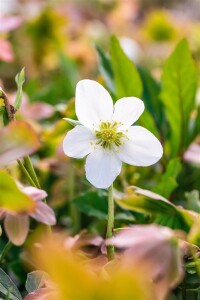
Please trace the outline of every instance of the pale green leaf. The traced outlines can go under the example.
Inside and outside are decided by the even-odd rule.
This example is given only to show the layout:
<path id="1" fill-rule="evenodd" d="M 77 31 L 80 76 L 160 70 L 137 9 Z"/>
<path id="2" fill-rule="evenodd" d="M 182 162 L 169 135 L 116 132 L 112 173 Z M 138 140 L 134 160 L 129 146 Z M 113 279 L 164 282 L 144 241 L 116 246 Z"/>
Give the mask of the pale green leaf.
<path id="1" fill-rule="evenodd" d="M 121 199 L 115 199 L 116 203 L 122 208 L 126 210 L 135 211 L 143 213 L 148 215 L 152 218 L 152 222 L 175 229 L 183 230 L 187 232 L 189 231 L 191 227 L 194 223 L 196 219 L 196 214 L 186 210 L 180 207 L 177 207 L 166 199 L 161 196 L 150 191 L 141 189 L 134 186 L 133 192 L 123 196 Z"/>
<path id="2" fill-rule="evenodd" d="M 23 92 L 22 88 L 25 81 L 25 73 L 24 68 L 16 75 L 15 79 L 17 86 L 18 90 L 17 91 L 16 101 L 15 99 L 14 107 L 16 111 L 20 108 L 22 100 L 22 96 Z"/>
<path id="3" fill-rule="evenodd" d="M 96 45 L 96 49 L 98 54 L 99 66 L 99 70 L 104 79 L 107 86 L 109 90 L 110 90 L 113 94 L 115 90 L 113 76 L 113 72 L 111 67 L 111 63 L 109 59 L 106 55 L 102 50 L 102 49 L 97 46 Z"/>
<path id="4" fill-rule="evenodd" d="M 38 270 L 36 271 L 35 271 L 28 273 L 26 283 L 25 285 L 27 292 L 31 293 L 32 292 L 43 287 L 45 285 L 45 281 L 47 277 L 47 274 L 45 272 Z"/>
<path id="5" fill-rule="evenodd" d="M 10 299 L 13 300 L 22 300 L 22 298 L 17 287 L 16 286 L 7 274 L 0 268 L 0 292 L 5 295 L 5 296 L 9 294 Z"/>
<path id="6" fill-rule="evenodd" d="M 138 72 L 134 64 L 126 55 L 122 49 L 119 42 L 116 37 L 113 36 L 111 39 L 110 52 L 111 63 L 114 76 L 114 78 L 116 89 L 116 94 L 117 98 L 127 97 L 132 96 L 141 98 L 142 94 L 143 89 L 141 80 Z"/>
<path id="7" fill-rule="evenodd" d="M 164 65 L 164 69 L 162 77 L 162 87 L 161 98 L 165 108 L 166 114 L 170 127 L 171 155 L 174 156 L 183 151 L 190 141 L 189 140 L 189 121 L 192 110 L 195 108 L 195 98 L 197 82 L 197 76 L 194 63 L 191 55 L 187 41 L 184 39 L 179 43 L 174 51 Z"/>

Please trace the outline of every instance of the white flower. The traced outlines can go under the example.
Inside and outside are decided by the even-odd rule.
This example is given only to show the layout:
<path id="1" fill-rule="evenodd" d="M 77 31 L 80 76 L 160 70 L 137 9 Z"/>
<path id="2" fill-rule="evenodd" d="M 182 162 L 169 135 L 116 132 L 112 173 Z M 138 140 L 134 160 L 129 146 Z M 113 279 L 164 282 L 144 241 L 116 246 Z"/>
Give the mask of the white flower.
<path id="1" fill-rule="evenodd" d="M 140 99 L 133 97 L 123 98 L 117 101 L 113 108 L 113 102 L 111 97 L 104 87 L 92 80 L 81 80 L 77 85 L 76 89 L 75 108 L 79 123 L 75 128 L 68 132 L 63 142 L 64 153 L 71 157 L 78 158 L 82 158 L 87 155 L 85 170 L 86 170 L 86 176 L 89 182 L 98 188 L 108 188 L 119 174 L 121 170 L 122 162 L 137 166 L 148 166 L 154 164 L 162 157 L 163 151 L 161 144 L 153 134 L 146 129 L 140 126 L 131 126 L 140 116 L 144 110 L 144 103 Z"/>

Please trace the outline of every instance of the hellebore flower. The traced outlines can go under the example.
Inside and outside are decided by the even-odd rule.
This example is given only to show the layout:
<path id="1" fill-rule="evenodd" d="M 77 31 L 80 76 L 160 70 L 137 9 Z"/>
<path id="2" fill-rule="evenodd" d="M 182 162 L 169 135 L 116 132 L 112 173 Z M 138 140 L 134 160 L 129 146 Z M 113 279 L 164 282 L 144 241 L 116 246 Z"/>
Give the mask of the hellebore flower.
<path id="1" fill-rule="evenodd" d="M 15 214 L 10 212 L 3 209 L 0 210 L 0 216 L 4 218 L 4 225 L 7 236 L 11 240 L 13 244 L 19 246 L 23 244 L 27 236 L 29 229 L 29 216 L 41 223 L 49 225 L 55 225 L 56 221 L 54 212 L 47 204 L 42 201 L 48 194 L 44 191 L 31 186 L 27 187 L 21 187 L 22 192 L 23 192 L 32 198 L 36 203 L 35 209 L 32 213 Z"/>
<path id="2" fill-rule="evenodd" d="M 63 142 L 64 153 L 71 157 L 78 158 L 82 158 L 87 155 L 85 170 L 86 170 L 86 176 L 89 182 L 98 188 L 108 188 L 119 174 L 121 170 L 122 162 L 137 166 L 148 166 L 154 164 L 162 157 L 163 151 L 161 144 L 153 134 L 146 129 L 140 126 L 131 126 L 140 116 L 144 110 L 144 105 L 143 101 L 135 97 L 129 97 L 118 100 L 114 105 L 111 97 L 104 87 L 92 80 L 81 80 L 77 85 L 76 89 L 75 108 L 78 121 L 72 121 L 78 126 L 68 132 Z"/>

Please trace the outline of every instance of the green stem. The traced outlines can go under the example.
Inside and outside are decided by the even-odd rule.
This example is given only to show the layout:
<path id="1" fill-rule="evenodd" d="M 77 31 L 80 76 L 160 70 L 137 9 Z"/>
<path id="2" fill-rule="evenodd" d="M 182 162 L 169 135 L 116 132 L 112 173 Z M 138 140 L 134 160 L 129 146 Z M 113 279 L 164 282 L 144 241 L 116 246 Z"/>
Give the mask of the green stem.
<path id="1" fill-rule="evenodd" d="M 108 216 L 107 227 L 106 238 L 111 238 L 113 236 L 114 224 L 114 205 L 113 188 L 113 184 L 109 187 L 108 192 Z M 110 260 L 114 259 L 114 246 L 110 245 L 108 245 L 107 248 L 107 254 L 108 260 Z"/>
<path id="2" fill-rule="evenodd" d="M 13 245 L 11 241 L 8 241 L 8 242 L 5 246 L 0 256 L 0 263 L 1 265 L 5 257 Z"/>

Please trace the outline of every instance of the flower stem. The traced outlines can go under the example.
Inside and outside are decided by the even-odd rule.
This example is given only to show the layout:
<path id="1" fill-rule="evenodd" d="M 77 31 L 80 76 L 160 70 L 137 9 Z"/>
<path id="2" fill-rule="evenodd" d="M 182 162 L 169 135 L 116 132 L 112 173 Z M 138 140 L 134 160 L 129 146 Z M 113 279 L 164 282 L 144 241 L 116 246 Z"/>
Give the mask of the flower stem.
<path id="1" fill-rule="evenodd" d="M 0 256 L 0 263 L 1 265 L 5 257 L 13 245 L 11 241 L 8 241 L 8 242 L 5 246 Z"/>
<path id="2" fill-rule="evenodd" d="M 108 192 L 108 216 L 107 227 L 106 238 L 111 238 L 113 236 L 114 224 L 114 206 L 113 189 L 113 184 L 109 187 Z M 108 245 L 107 248 L 107 254 L 108 260 L 110 260 L 114 259 L 114 246 L 110 245 Z"/>

